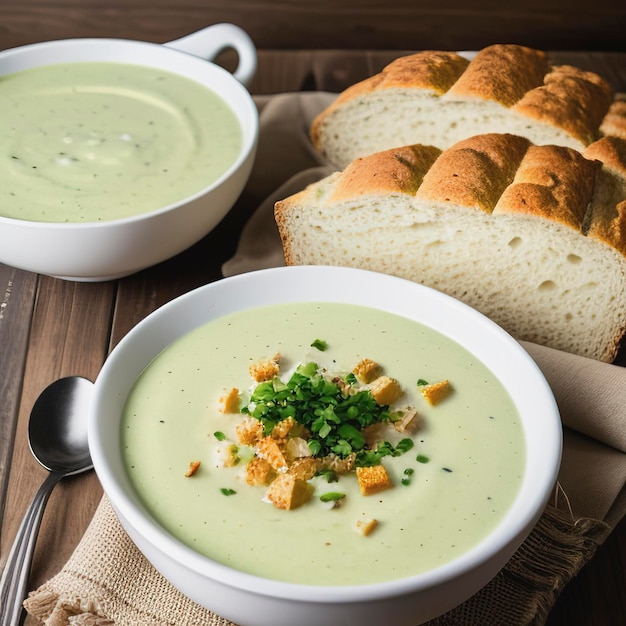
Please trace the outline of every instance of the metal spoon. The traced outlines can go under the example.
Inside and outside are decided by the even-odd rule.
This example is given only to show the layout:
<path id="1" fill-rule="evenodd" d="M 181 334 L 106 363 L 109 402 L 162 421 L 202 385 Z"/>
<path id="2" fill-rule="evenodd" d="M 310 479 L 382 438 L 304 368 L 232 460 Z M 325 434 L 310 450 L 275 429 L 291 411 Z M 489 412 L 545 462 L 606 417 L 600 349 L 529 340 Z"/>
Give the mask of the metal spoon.
<path id="1" fill-rule="evenodd" d="M 26 595 L 29 574 L 37 536 L 46 503 L 53 488 L 58 481 L 66 476 L 81 473 L 93 467 L 89 452 L 87 438 L 87 413 L 93 387 L 92 381 L 76 376 L 56 380 L 44 390 L 34 404 L 30 418 L 28 432 L 30 449 L 37 461 L 50 472 L 36 494 L 22 522 L 8 557 L 0 583 L 0 626 L 18 625 L 20 621 L 23 601 Z"/>

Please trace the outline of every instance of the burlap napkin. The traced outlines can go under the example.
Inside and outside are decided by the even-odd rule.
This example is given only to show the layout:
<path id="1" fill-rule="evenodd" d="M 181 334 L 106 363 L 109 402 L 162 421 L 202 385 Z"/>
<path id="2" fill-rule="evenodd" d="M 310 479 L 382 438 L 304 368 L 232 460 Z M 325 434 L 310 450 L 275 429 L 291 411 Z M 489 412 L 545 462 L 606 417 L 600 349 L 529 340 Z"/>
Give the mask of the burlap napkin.
<path id="1" fill-rule="evenodd" d="M 559 592 L 589 559 L 626 512 L 626 368 L 601 363 L 532 344 L 523 344 L 542 369 L 557 399 L 564 425 L 564 456 L 553 498 L 533 531 L 503 570 L 479 593 L 449 613 L 428 623 L 432 626 L 471 624 L 512 626 L 543 623 Z M 198 626 L 231 626 L 230 622 L 194 604 L 163 579 L 128 539 L 105 495 L 79 545 L 60 573 L 33 592 L 24 604 L 29 612 L 47 625 Z M 237 254 L 222 267 L 225 275 L 283 264 L 281 249 L 272 214 L 274 200 L 285 197 L 332 170 L 312 149 L 306 134 L 312 117 L 334 97 L 326 93 L 285 94 L 256 100 L 261 112 L 261 131 L 258 159 L 245 193 L 260 204 L 243 231 Z"/>

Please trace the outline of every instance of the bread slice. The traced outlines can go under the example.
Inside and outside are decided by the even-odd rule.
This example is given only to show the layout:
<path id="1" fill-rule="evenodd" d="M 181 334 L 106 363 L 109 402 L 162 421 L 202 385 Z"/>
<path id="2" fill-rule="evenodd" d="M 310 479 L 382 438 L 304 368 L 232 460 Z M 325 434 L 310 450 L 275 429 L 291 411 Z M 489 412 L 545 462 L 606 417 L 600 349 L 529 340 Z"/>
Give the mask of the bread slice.
<path id="1" fill-rule="evenodd" d="M 310 130 L 312 143 L 333 165 L 343 168 L 356 158 L 394 147 L 416 144 L 432 145 L 444 149 L 471 135 L 490 133 L 510 133 L 525 137 L 537 145 L 554 144 L 581 150 L 604 134 L 616 134 L 626 138 L 626 105 L 623 101 L 611 109 L 615 97 L 609 84 L 597 74 L 566 65 L 552 66 L 545 52 L 517 45 L 497 44 L 481 50 L 471 62 L 455 52 L 426 51 L 396 59 L 380 73 L 348 88 L 326 109 L 315 118 Z M 611 108 L 609 119 L 603 123 Z"/>
<path id="2" fill-rule="evenodd" d="M 604 137 L 582 153 L 562 146 L 536 146 L 525 138 L 509 134 L 487 134 L 469 138 L 444 151 L 429 146 L 415 145 L 388 150 L 355 160 L 342 172 L 338 172 L 275 204 L 275 216 L 287 265 L 333 265 L 358 267 L 408 278 L 456 297 L 487 315 L 517 338 L 603 361 L 613 360 L 626 323 L 626 140 Z"/>

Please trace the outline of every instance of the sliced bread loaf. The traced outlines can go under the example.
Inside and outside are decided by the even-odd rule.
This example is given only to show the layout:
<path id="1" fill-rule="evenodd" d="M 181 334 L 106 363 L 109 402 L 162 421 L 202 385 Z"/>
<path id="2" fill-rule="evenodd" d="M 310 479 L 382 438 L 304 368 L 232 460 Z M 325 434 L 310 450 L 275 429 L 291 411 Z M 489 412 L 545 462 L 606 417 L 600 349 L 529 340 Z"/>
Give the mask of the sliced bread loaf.
<path id="1" fill-rule="evenodd" d="M 356 158 L 394 147 L 415 144 L 433 145 L 444 149 L 469 136 L 486 133 L 510 133 L 525 137 L 537 145 L 554 144 L 581 150 L 604 134 L 626 137 L 626 102 L 614 102 L 613 91 L 606 81 L 596 74 L 565 65 L 552 66 L 546 53 L 519 45 L 499 44 L 482 49 L 472 61 L 454 52 L 426 51 L 397 59 L 378 74 L 348 88 L 326 109 L 315 118 L 310 131 L 313 145 L 333 164 L 342 169 Z"/>
<path id="2" fill-rule="evenodd" d="M 359 267 L 404 277 L 443 291 L 482 311 L 517 338 L 603 361 L 612 361 L 626 325 L 626 140 L 605 137 L 588 147 L 584 155 L 568 147 L 534 145 L 525 138 L 509 134 L 487 134 L 468 138 L 443 151 L 429 146 L 415 145 L 388 150 L 355 160 L 342 172 L 336 173 L 275 204 L 275 215 L 287 265 L 337 265 Z"/>

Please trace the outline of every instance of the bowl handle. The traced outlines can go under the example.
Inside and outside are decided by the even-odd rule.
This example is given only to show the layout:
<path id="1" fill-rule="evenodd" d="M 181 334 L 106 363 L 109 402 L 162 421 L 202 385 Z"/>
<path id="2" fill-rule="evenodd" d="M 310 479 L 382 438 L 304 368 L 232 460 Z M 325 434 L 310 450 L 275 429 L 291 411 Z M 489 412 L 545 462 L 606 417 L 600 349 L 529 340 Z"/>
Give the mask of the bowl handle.
<path id="1" fill-rule="evenodd" d="M 234 49 L 238 55 L 238 65 L 236 70 L 233 74 L 235 78 L 245 85 L 249 83 L 255 73 L 257 64 L 257 55 L 255 46 L 248 34 L 237 26 L 227 23 L 219 23 L 205 28 L 175 40 L 168 42 L 163 45 L 197 56 L 204 58 L 210 61 L 214 60 L 220 52 L 226 49 Z"/>

